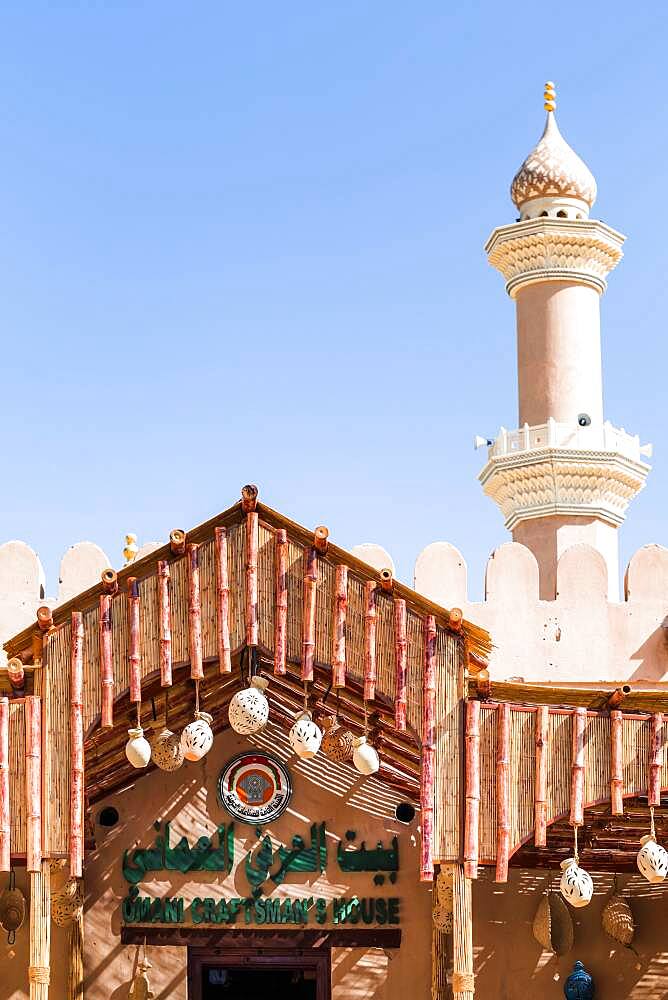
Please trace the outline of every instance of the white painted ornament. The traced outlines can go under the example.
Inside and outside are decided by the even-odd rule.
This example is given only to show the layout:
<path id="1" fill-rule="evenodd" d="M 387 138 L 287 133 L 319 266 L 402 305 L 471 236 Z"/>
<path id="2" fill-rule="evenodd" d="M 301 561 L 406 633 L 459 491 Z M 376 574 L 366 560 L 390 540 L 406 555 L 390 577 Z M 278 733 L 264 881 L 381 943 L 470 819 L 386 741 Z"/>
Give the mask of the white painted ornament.
<path id="1" fill-rule="evenodd" d="M 206 755 L 213 745 L 214 736 L 210 725 L 214 718 L 209 713 L 196 711 L 194 720 L 185 727 L 181 735 L 180 742 L 186 761 L 197 761 Z"/>
<path id="2" fill-rule="evenodd" d="M 650 833 L 641 839 L 641 848 L 637 855 L 637 866 L 642 875 L 652 884 L 663 882 L 668 872 L 668 852 L 662 845 L 658 844 L 654 836 Z"/>
<path id="3" fill-rule="evenodd" d="M 354 738 L 353 763 L 356 769 L 363 775 L 370 775 L 375 773 L 379 770 L 380 762 L 378 754 L 374 747 L 367 742 L 366 735 Z"/>
<path id="4" fill-rule="evenodd" d="M 151 747 L 148 741 L 144 736 L 142 727 L 128 729 L 129 738 L 126 744 L 125 751 L 128 760 L 132 766 L 138 769 L 146 767 L 151 759 Z"/>
<path id="5" fill-rule="evenodd" d="M 590 874 L 580 867 L 576 858 L 570 858 L 561 862 L 562 875 L 560 882 L 560 890 L 563 897 L 573 908 L 582 908 L 590 903 L 593 893 L 593 882 Z"/>
<path id="6" fill-rule="evenodd" d="M 304 710 L 298 716 L 289 733 L 289 741 L 295 753 L 302 759 L 310 759 L 314 757 L 320 748 L 323 735 L 321 730 L 313 721 L 310 711 Z"/>
<path id="7" fill-rule="evenodd" d="M 248 735 L 260 732 L 265 726 L 268 720 L 269 712 L 269 704 L 265 692 L 268 682 L 266 678 L 256 676 L 251 679 L 249 687 L 237 692 L 232 698 L 229 706 L 228 715 L 231 728 L 240 735 Z"/>
<path id="8" fill-rule="evenodd" d="M 180 768 L 184 761 L 184 753 L 181 743 L 181 735 L 172 732 L 169 728 L 165 727 L 151 742 L 152 759 L 158 768 L 167 772 L 172 772 Z"/>

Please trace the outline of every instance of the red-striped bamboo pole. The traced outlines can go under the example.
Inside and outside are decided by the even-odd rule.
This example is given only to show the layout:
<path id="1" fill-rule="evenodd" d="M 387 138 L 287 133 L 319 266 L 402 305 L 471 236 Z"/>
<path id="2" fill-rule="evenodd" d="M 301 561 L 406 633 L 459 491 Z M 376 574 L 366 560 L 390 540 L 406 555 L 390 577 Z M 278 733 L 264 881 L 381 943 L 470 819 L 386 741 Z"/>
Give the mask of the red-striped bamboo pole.
<path id="1" fill-rule="evenodd" d="M 258 514 L 251 510 L 247 515 L 246 548 L 246 605 L 245 609 L 246 639 L 248 647 L 257 647 L 259 639 L 257 582 L 258 566 L 259 531 L 259 521 Z"/>
<path id="2" fill-rule="evenodd" d="M 572 755 L 571 778 L 570 824 L 575 827 L 582 826 L 584 821 L 584 779 L 585 759 L 584 738 L 587 713 L 585 707 L 579 707 L 574 710 L 572 718 Z"/>
<path id="3" fill-rule="evenodd" d="M 227 531 L 226 527 L 216 527 L 214 531 L 214 550 L 216 581 L 217 642 L 218 646 L 219 670 L 223 675 L 232 671 L 229 617 L 229 597 L 230 593 L 228 572 Z"/>
<path id="4" fill-rule="evenodd" d="M 388 568 L 382 568 L 379 572 L 379 577 L 381 588 L 387 593 L 391 593 L 394 589 L 394 578 L 392 569 Z"/>
<path id="5" fill-rule="evenodd" d="M 4 696 L 0 701 L 0 872 L 10 872 L 11 862 L 10 840 L 11 832 L 11 827 L 9 755 L 9 700 Z"/>
<path id="6" fill-rule="evenodd" d="M 433 850 L 433 831 L 435 764 L 435 748 L 436 744 L 435 725 L 436 690 L 435 669 L 436 625 L 434 616 L 430 615 L 425 618 L 424 633 L 423 715 L 422 720 L 421 800 L 421 847 L 420 880 L 432 882 L 434 873 Z"/>
<path id="7" fill-rule="evenodd" d="M 24 688 L 25 682 L 25 675 L 24 666 L 21 660 L 17 657 L 13 657 L 8 660 L 7 666 L 8 676 L 12 688 L 16 691 L 20 691 Z"/>
<path id="8" fill-rule="evenodd" d="M 313 543 L 315 548 L 322 555 L 326 555 L 328 548 L 328 544 L 329 531 L 327 527 L 323 525 L 319 525 L 314 532 L 314 539 Z"/>
<path id="9" fill-rule="evenodd" d="M 365 584 L 364 640 L 364 701 L 370 701 L 375 699 L 376 672 L 376 622 L 377 618 L 376 603 L 376 583 L 368 580 Z"/>
<path id="10" fill-rule="evenodd" d="M 394 632 L 395 654 L 396 684 L 395 709 L 395 725 L 398 731 L 406 731 L 407 701 L 407 634 L 406 601 L 401 598 L 394 598 Z"/>
<path id="11" fill-rule="evenodd" d="M 473 944 L 472 888 L 470 880 L 466 875 L 465 867 L 456 864 L 453 869 L 453 955 L 452 990 L 453 1000 L 473 1000 L 475 989 Z"/>
<path id="12" fill-rule="evenodd" d="M 173 529 L 170 533 L 169 542 L 172 555 L 177 556 L 181 556 L 185 554 L 186 544 L 186 532 L 181 529 Z"/>
<path id="13" fill-rule="evenodd" d="M 254 512 L 256 510 L 258 493 L 258 487 L 253 484 L 248 484 L 243 486 L 241 492 L 241 504 L 242 510 L 246 513 Z"/>
<path id="14" fill-rule="evenodd" d="M 133 577 L 127 577 L 128 636 L 128 652 L 130 701 L 134 703 L 141 703 L 141 659 L 140 636 L 140 607 L 139 588 L 137 579 Z"/>
<path id="15" fill-rule="evenodd" d="M 158 598 L 159 612 L 159 657 L 161 681 L 161 686 L 168 687 L 172 685 L 171 619 L 170 592 L 170 569 L 167 560 L 159 560 L 157 567 Z"/>
<path id="16" fill-rule="evenodd" d="M 82 613 L 74 611 L 72 615 L 71 628 L 70 713 L 70 741 L 71 745 L 70 762 L 70 837 L 69 841 L 70 877 L 81 877 L 83 864 L 84 827 L 83 818 L 84 788 L 83 705 L 83 653 L 84 633 Z"/>
<path id="17" fill-rule="evenodd" d="M 275 617 L 274 640 L 274 674 L 280 676 L 286 674 L 287 640 L 288 588 L 287 568 L 288 564 L 288 548 L 287 533 L 285 529 L 277 529 L 275 537 Z"/>
<path id="18" fill-rule="evenodd" d="M 534 802 L 534 842 L 537 847 L 545 847 L 547 843 L 547 769 L 548 759 L 547 748 L 549 729 L 549 710 L 547 706 L 538 706 L 536 711 L 535 726 L 535 779 Z"/>
<path id="19" fill-rule="evenodd" d="M 108 729 L 113 727 L 114 678 L 113 669 L 112 630 L 112 596 L 108 593 L 101 593 L 99 600 L 99 656 L 101 695 L 101 726 Z"/>
<path id="20" fill-rule="evenodd" d="M 315 652 L 316 622 L 317 568 L 317 552 L 314 546 L 309 546 L 304 553 L 303 609 L 303 625 L 302 664 L 301 677 L 302 681 L 312 681 Z"/>
<path id="21" fill-rule="evenodd" d="M 26 869 L 30 872 L 40 872 L 42 858 L 41 837 L 41 699 L 35 696 L 28 696 L 25 700 L 25 738 L 26 822 Z"/>
<path id="22" fill-rule="evenodd" d="M 650 722 L 649 782 L 648 787 L 648 806 L 660 807 L 661 775 L 663 763 L 663 714 L 659 712 L 652 714 Z"/>
<path id="23" fill-rule="evenodd" d="M 334 600 L 334 617 L 332 661 L 333 667 L 333 686 L 338 689 L 346 686 L 346 628 L 347 606 L 348 566 L 342 565 L 337 565 L 336 570 Z"/>
<path id="24" fill-rule="evenodd" d="M 480 701 L 472 700 L 466 703 L 465 752 L 465 819 L 464 842 L 464 873 L 467 878 L 477 878 L 478 870 L 480 793 Z"/>
<path id="25" fill-rule="evenodd" d="M 118 591 L 118 585 L 117 572 L 111 568 L 107 568 L 101 572 L 101 580 L 103 592 L 114 596 Z"/>
<path id="26" fill-rule="evenodd" d="M 192 680 L 200 680 L 204 678 L 202 648 L 202 638 L 201 603 L 199 565 L 199 548 L 197 544 L 191 543 L 187 545 L 188 585 L 188 604 L 190 675 Z"/>
<path id="27" fill-rule="evenodd" d="M 623 719 L 621 710 L 612 710 L 610 714 L 611 723 L 610 734 L 611 791 L 611 812 L 613 816 L 623 816 Z"/>
<path id="28" fill-rule="evenodd" d="M 497 713 L 496 772 L 497 839 L 496 844 L 496 868 L 495 881 L 500 883 L 507 882 L 508 875 L 510 848 L 510 706 L 506 702 L 498 704 Z"/>

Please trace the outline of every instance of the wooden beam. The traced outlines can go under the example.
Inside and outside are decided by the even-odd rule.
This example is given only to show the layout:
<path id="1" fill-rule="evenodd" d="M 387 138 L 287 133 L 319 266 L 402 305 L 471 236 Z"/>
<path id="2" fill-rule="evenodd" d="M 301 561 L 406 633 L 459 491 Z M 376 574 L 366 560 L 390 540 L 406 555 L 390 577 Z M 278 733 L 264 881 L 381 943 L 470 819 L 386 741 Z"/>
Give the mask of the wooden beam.
<path id="1" fill-rule="evenodd" d="M 329 531 L 326 526 L 322 525 L 315 528 L 314 535 L 313 544 L 319 554 L 324 555 L 327 553 L 328 547 L 328 543 Z"/>
<path id="2" fill-rule="evenodd" d="M 255 511 L 257 506 L 258 487 L 252 484 L 243 485 L 241 492 L 241 505 L 243 512 L 247 514 Z"/>
<path id="3" fill-rule="evenodd" d="M 632 690 L 630 685 L 626 684 L 625 685 L 618 687 L 607 697 L 606 706 L 607 710 L 610 711 L 618 709 L 626 697 Z"/>
<path id="4" fill-rule="evenodd" d="M 185 554 L 186 542 L 186 532 L 181 529 L 174 529 L 170 532 L 169 543 L 171 554 L 175 556 L 181 556 Z"/>

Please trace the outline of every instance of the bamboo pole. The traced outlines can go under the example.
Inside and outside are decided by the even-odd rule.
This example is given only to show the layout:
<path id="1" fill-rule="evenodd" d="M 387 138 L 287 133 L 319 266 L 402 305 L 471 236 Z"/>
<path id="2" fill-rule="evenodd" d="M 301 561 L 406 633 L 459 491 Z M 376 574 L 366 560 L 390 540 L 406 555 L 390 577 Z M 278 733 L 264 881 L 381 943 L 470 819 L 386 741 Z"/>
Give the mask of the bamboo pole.
<path id="1" fill-rule="evenodd" d="M 42 861 L 36 871 L 31 872 L 30 883 L 29 967 L 28 971 L 30 1000 L 48 1000 L 50 977 L 50 935 L 51 913 L 51 870 L 49 861 Z"/>
<path id="2" fill-rule="evenodd" d="M 278 676 L 286 674 L 287 638 L 288 588 L 287 566 L 288 562 L 288 548 L 287 533 L 285 529 L 277 529 L 275 537 L 275 617 L 274 640 L 274 674 Z"/>
<path id="3" fill-rule="evenodd" d="M 11 824 L 9 754 L 9 700 L 4 696 L 0 701 L 0 872 L 9 872 L 11 867 Z"/>
<path id="4" fill-rule="evenodd" d="M 67 1000 L 83 1000 L 84 994 L 84 928 L 83 913 L 78 913 L 71 921 L 69 927 L 69 954 L 68 977 L 68 991 Z"/>
<path id="5" fill-rule="evenodd" d="M 452 632 L 461 632 L 463 625 L 463 613 L 461 609 L 457 608 L 452 608 L 449 613 L 449 617 L 448 626 Z"/>
<path id="6" fill-rule="evenodd" d="M 247 515 L 246 546 L 246 604 L 245 608 L 246 642 L 249 647 L 257 647 L 259 635 L 258 620 L 257 576 L 258 570 L 259 526 L 258 514 L 251 510 Z"/>
<path id="7" fill-rule="evenodd" d="M 535 780 L 534 803 L 534 842 L 536 847 L 545 847 L 547 843 L 547 774 L 548 756 L 547 749 L 549 726 L 549 710 L 547 706 L 538 706 L 536 711 L 535 728 Z"/>
<path id="8" fill-rule="evenodd" d="M 99 653 L 101 696 L 101 726 L 108 729 L 113 727 L 114 678 L 113 667 L 112 634 L 112 596 L 108 593 L 101 593 L 99 599 Z"/>
<path id="9" fill-rule="evenodd" d="M 12 687 L 15 691 L 19 691 L 23 690 L 25 683 L 25 675 L 24 666 L 21 660 L 17 657 L 13 657 L 8 660 L 7 665 L 8 678 Z"/>
<path id="10" fill-rule="evenodd" d="M 254 512 L 256 509 L 258 493 L 258 487 L 252 484 L 243 485 L 241 492 L 241 504 L 242 510 L 246 513 Z"/>
<path id="11" fill-rule="evenodd" d="M 587 714 L 585 707 L 579 707 L 574 710 L 572 718 L 572 755 L 571 780 L 570 825 L 576 827 L 582 826 L 584 821 L 584 779 L 585 761 L 584 737 Z"/>
<path id="12" fill-rule="evenodd" d="M 128 632 L 128 653 L 130 692 L 130 701 L 134 703 L 141 703 L 141 663 L 140 640 L 140 603 L 138 583 L 136 577 L 127 577 Z"/>
<path id="13" fill-rule="evenodd" d="M 82 877 L 84 832 L 83 826 L 84 774 L 83 719 L 83 649 L 84 633 L 82 612 L 72 612 L 71 635 L 70 708 L 71 773 L 70 778 L 70 835 L 69 842 L 70 876 Z"/>
<path id="14" fill-rule="evenodd" d="M 611 795 L 611 812 L 613 816 L 622 816 L 624 811 L 623 804 L 623 719 L 621 710 L 611 710 L 610 715 L 611 722 L 610 727 Z"/>
<path id="15" fill-rule="evenodd" d="M 660 711 L 651 715 L 650 726 L 649 776 L 648 791 L 648 806 L 660 807 L 661 775 L 663 760 L 663 716 Z"/>
<path id="16" fill-rule="evenodd" d="M 186 542 L 186 532 L 181 529 L 173 529 L 170 533 L 169 540 L 171 555 L 177 556 L 181 556 L 185 554 Z"/>
<path id="17" fill-rule="evenodd" d="M 626 697 L 632 690 L 630 685 L 627 684 L 615 689 L 607 698 L 606 707 L 608 711 L 619 709 Z"/>
<path id="18" fill-rule="evenodd" d="M 337 565 L 336 570 L 334 600 L 333 649 L 332 654 L 333 676 L 333 685 L 336 689 L 345 687 L 346 681 L 346 628 L 347 606 L 348 566 L 342 565 Z"/>
<path id="19" fill-rule="evenodd" d="M 159 655 L 161 682 L 161 687 L 168 687 L 172 685 L 171 619 L 170 592 L 170 569 L 167 560 L 160 560 L 157 565 L 157 573 L 159 616 Z"/>
<path id="20" fill-rule="evenodd" d="M 454 866 L 453 879 L 453 966 L 452 987 L 454 1000 L 473 1000 L 475 990 L 473 956 L 473 933 L 472 888 L 470 879 L 466 877 L 464 868 L 458 864 Z"/>
<path id="21" fill-rule="evenodd" d="M 379 572 L 379 576 L 381 587 L 385 592 L 390 593 L 394 590 L 394 578 L 392 568 L 382 568 Z"/>
<path id="22" fill-rule="evenodd" d="M 218 645 L 219 671 L 223 675 L 232 671 L 229 617 L 229 597 L 230 593 L 228 571 L 227 532 L 226 527 L 216 527 L 214 531 L 214 547 L 216 582 L 217 639 Z"/>
<path id="23" fill-rule="evenodd" d="M 495 881 L 501 883 L 507 882 L 508 878 L 510 847 L 510 705 L 504 702 L 499 704 L 497 710 L 496 780 L 497 833 L 496 856 L 496 868 Z"/>
<path id="24" fill-rule="evenodd" d="M 117 572 L 111 568 L 106 568 L 101 575 L 101 582 L 104 593 L 107 593 L 113 596 L 118 592 L 118 583 Z"/>
<path id="25" fill-rule="evenodd" d="M 327 527 L 323 525 L 316 527 L 314 534 L 314 538 L 313 542 L 315 549 L 322 555 L 326 555 L 328 548 L 328 543 L 329 531 Z"/>
<path id="26" fill-rule="evenodd" d="M 199 545 L 190 542 L 187 546 L 188 587 L 188 618 L 189 628 L 188 632 L 190 663 L 190 675 L 192 680 L 200 680 L 204 678 L 202 651 L 201 597 L 200 590 L 199 559 Z"/>
<path id="27" fill-rule="evenodd" d="M 315 547 L 310 546 L 304 550 L 303 612 L 303 632 L 301 681 L 312 681 L 315 650 L 316 603 L 317 583 L 317 553 Z"/>
<path id="28" fill-rule="evenodd" d="M 364 586 L 364 701 L 373 701 L 376 696 L 376 583 L 372 580 L 367 580 Z"/>
<path id="29" fill-rule="evenodd" d="M 465 752 L 466 767 L 465 772 L 465 819 L 464 842 L 464 872 L 468 878 L 477 878 L 478 870 L 479 823 L 480 801 L 480 703 L 474 699 L 466 703 Z"/>
<path id="30" fill-rule="evenodd" d="M 29 696 L 25 698 L 25 734 L 26 830 L 26 867 L 29 872 L 40 872 L 42 858 L 41 833 L 42 812 L 41 807 L 41 701 L 39 697 Z"/>
<path id="31" fill-rule="evenodd" d="M 434 787 L 435 742 L 435 712 L 436 692 L 435 669 L 436 625 L 434 615 L 428 615 L 424 622 L 424 660 L 422 733 L 421 790 L 421 847 L 420 880 L 432 882 L 434 873 L 433 850 Z M 375 607 L 374 609 L 374 628 L 375 626 Z"/>
<path id="32" fill-rule="evenodd" d="M 395 654 L 396 684 L 395 709 L 395 724 L 397 731 L 406 731 L 407 703 L 407 632 L 406 603 L 403 598 L 394 598 L 394 632 Z"/>

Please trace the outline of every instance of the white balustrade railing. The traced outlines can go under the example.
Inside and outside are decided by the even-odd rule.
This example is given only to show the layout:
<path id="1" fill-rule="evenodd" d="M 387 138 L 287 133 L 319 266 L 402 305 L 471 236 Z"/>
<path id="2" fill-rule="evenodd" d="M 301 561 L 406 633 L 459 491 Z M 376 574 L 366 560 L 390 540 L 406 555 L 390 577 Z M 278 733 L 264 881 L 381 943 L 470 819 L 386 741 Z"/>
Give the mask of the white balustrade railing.
<path id="1" fill-rule="evenodd" d="M 533 450 L 552 448 L 594 451 L 615 452 L 638 463 L 652 456 L 652 445 L 641 446 L 638 435 L 630 435 L 622 428 L 615 428 L 607 421 L 599 425 L 580 426 L 576 423 L 563 423 L 550 419 L 544 424 L 531 426 L 527 424 L 518 429 L 509 431 L 502 426 L 496 439 L 488 449 L 489 458 L 500 457 Z"/>

